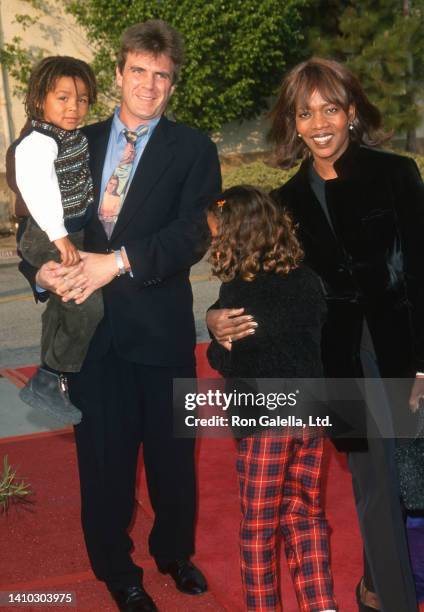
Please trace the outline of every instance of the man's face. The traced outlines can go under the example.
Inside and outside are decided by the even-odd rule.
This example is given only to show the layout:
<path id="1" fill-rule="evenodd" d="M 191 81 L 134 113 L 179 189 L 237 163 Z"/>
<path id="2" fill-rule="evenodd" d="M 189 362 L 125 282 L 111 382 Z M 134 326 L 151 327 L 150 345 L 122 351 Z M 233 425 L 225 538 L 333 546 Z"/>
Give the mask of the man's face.
<path id="1" fill-rule="evenodd" d="M 174 90 L 173 82 L 174 66 L 173 62 L 167 55 L 161 54 L 156 56 L 147 52 L 129 52 L 122 73 L 116 68 L 116 78 L 117 84 L 121 89 L 121 106 L 120 117 L 123 123 L 130 129 L 134 129 L 141 123 L 145 123 L 162 115 Z"/>

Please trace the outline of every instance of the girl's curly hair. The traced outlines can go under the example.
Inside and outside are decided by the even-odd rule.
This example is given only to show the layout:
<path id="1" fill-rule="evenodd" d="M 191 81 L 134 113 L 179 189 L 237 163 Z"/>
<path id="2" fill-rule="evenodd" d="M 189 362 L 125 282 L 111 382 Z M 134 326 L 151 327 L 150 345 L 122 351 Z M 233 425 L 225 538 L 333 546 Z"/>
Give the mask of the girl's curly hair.
<path id="1" fill-rule="evenodd" d="M 227 190 L 209 206 L 208 213 L 216 223 L 217 234 L 212 241 L 209 259 L 213 273 L 224 282 L 230 281 L 237 276 L 247 281 L 252 281 L 260 271 L 285 275 L 298 266 L 303 258 L 303 252 L 296 235 L 293 222 L 287 211 L 279 206 L 267 193 L 260 189 L 249 185 L 239 185 Z"/>

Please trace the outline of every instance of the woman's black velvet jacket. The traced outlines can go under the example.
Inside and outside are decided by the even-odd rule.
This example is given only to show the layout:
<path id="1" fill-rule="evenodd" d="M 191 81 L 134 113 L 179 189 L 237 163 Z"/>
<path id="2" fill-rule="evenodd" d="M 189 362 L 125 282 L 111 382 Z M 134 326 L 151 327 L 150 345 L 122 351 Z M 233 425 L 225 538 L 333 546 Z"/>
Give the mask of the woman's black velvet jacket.
<path id="1" fill-rule="evenodd" d="M 357 376 L 359 347 L 363 318 L 367 321 L 374 344 L 381 375 L 387 377 L 409 376 L 424 369 L 424 187 L 417 166 L 413 159 L 351 143 L 346 151 L 335 164 L 337 179 L 326 181 L 325 188 L 327 206 L 334 230 L 330 225 L 309 183 L 309 160 L 304 161 L 295 176 L 272 194 L 280 204 L 288 208 L 298 226 L 298 231 L 306 256 L 305 262 L 323 279 L 329 309 L 328 321 L 323 334 L 323 341 L 327 354 L 323 353 L 326 376 Z"/>

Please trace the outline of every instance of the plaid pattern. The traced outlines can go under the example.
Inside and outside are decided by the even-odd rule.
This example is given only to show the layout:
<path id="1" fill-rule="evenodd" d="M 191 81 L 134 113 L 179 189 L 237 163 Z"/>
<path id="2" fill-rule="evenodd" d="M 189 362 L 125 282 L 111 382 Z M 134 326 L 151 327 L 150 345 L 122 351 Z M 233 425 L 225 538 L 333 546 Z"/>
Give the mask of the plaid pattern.
<path id="1" fill-rule="evenodd" d="M 239 480 L 242 517 L 240 529 L 240 549 L 241 571 L 247 610 L 281 610 L 278 588 L 277 540 L 280 532 L 283 536 L 288 563 L 301 612 L 320 612 L 330 609 L 338 609 L 333 594 L 332 577 L 329 559 L 329 541 L 327 524 L 320 503 L 320 482 L 323 451 L 323 437 L 311 437 L 306 431 L 300 430 L 298 435 L 284 436 L 276 432 L 266 432 L 262 436 L 244 438 L 239 442 L 237 465 Z"/>

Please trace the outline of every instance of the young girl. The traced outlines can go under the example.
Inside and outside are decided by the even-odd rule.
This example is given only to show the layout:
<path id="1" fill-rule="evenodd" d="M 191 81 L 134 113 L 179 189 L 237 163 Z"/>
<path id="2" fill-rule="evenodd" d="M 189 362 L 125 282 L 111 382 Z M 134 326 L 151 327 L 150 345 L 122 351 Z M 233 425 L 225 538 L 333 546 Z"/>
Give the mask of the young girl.
<path id="1" fill-rule="evenodd" d="M 93 189 L 89 166 L 87 139 L 78 128 L 96 97 L 96 81 L 92 69 L 83 61 L 71 57 L 55 56 L 46 58 L 36 65 L 30 77 L 25 103 L 28 120 L 19 139 L 12 144 L 8 152 L 8 183 L 17 195 L 17 202 L 21 208 L 17 214 L 29 215 L 18 245 L 23 258 L 37 268 L 50 260 L 60 261 L 65 267 L 79 262 L 78 249 L 83 248 L 83 229 L 92 213 Z M 77 424 L 81 419 L 81 412 L 71 404 L 67 392 L 66 373 L 79 371 L 93 333 L 103 314 L 102 296 L 97 292 L 80 306 L 71 301 L 64 303 L 58 295 L 50 294 L 46 310 L 42 317 L 41 366 L 20 393 L 21 400 L 34 407 L 46 410 L 63 422 Z"/>
<path id="2" fill-rule="evenodd" d="M 325 306 L 320 280 L 311 270 L 301 264 L 302 254 L 290 217 L 263 192 L 251 186 L 237 186 L 226 191 L 208 209 L 208 222 L 213 238 L 210 257 L 213 273 L 222 280 L 217 308 L 238 308 L 243 304 L 246 314 L 253 316 L 258 325 L 254 333 L 234 343 L 229 337 L 225 347 L 213 340 L 208 351 L 209 363 L 227 378 L 308 378 L 321 377 L 320 338 Z M 240 532 L 240 563 L 247 610 L 281 610 L 277 572 L 278 534 L 282 535 L 299 606 L 302 612 L 327 612 L 336 610 L 329 559 L 328 529 L 320 501 L 321 464 L 323 453 L 323 438 L 318 435 L 312 436 L 307 429 L 267 430 L 239 439 L 237 467 L 239 479 L 242 518 Z"/>

